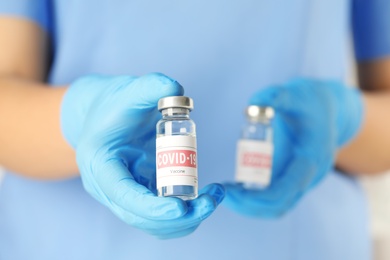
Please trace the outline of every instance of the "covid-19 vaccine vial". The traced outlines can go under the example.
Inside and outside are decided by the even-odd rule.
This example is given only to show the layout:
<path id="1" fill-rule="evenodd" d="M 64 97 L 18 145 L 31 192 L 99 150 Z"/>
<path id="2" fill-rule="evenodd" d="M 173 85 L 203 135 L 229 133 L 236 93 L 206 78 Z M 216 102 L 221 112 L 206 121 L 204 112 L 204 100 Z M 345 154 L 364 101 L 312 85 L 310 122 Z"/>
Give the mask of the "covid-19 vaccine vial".
<path id="1" fill-rule="evenodd" d="M 247 121 L 243 128 L 241 138 L 237 143 L 236 172 L 236 182 L 241 183 L 246 189 L 264 189 L 270 184 L 271 176 L 273 149 L 273 131 L 271 123 L 274 116 L 274 110 L 270 107 L 250 106 L 245 109 Z"/>
<path id="2" fill-rule="evenodd" d="M 160 99 L 158 103 L 158 109 L 162 114 L 162 119 L 157 123 L 156 154 L 156 177 L 158 196 L 167 197 L 177 197 L 186 200 L 190 200 L 196 198 L 198 194 L 197 157 L 196 130 L 195 123 L 189 117 L 190 112 L 193 108 L 193 101 L 191 98 L 182 96 L 173 96 Z"/>

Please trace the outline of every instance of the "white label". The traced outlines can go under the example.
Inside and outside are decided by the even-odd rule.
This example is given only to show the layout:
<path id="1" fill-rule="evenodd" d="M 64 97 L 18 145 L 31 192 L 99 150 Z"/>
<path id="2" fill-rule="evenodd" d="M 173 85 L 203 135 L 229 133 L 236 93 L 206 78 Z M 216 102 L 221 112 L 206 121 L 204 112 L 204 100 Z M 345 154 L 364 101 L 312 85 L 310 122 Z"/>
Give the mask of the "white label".
<path id="1" fill-rule="evenodd" d="M 184 185 L 197 186 L 198 181 L 197 170 L 197 160 L 196 137 L 192 136 L 163 136 L 156 139 L 156 175 L 157 188 L 174 185 Z"/>
<path id="2" fill-rule="evenodd" d="M 243 139 L 238 141 L 237 146 L 237 150 L 236 177 L 236 181 L 240 182 L 257 184 L 264 187 L 268 186 L 271 180 L 272 158 L 273 151 L 273 147 L 272 143 L 267 142 L 263 141 L 253 140 L 247 140 Z"/>

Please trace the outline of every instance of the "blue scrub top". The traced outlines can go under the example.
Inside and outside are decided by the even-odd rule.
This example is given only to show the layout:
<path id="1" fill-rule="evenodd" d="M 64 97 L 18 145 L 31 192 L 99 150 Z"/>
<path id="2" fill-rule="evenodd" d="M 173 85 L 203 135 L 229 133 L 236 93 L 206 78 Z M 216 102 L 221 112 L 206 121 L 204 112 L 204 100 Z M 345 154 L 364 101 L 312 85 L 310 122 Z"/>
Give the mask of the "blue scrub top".
<path id="1" fill-rule="evenodd" d="M 48 31 L 54 45 L 53 58 L 48 81 L 52 84 L 68 84 L 80 76 L 92 73 L 141 75 L 150 72 L 162 72 L 178 80 L 185 88 L 186 94 L 195 100 L 195 108 L 191 116 L 197 124 L 200 187 L 212 182 L 232 180 L 234 176 L 235 146 L 243 120 L 243 111 L 249 98 L 255 91 L 268 85 L 280 83 L 296 76 L 343 80 L 346 76 L 351 4 L 349 0 L 312 1 L 308 0 L 258 0 L 224 1 L 142 0 L 137 1 L 77 0 L 12 0 L 0 2 L 0 13 L 32 20 Z M 222 259 L 365 260 L 370 259 L 370 244 L 366 203 L 361 189 L 355 180 L 332 171 L 323 182 L 307 194 L 293 210 L 280 219 L 270 220 L 246 218 L 222 206 L 192 234 L 183 238 L 165 241 L 159 240 L 125 224 L 86 193 L 79 178 L 63 181 L 49 182 L 29 180 L 12 173 L 6 175 L 0 191 L 0 259 Z"/>

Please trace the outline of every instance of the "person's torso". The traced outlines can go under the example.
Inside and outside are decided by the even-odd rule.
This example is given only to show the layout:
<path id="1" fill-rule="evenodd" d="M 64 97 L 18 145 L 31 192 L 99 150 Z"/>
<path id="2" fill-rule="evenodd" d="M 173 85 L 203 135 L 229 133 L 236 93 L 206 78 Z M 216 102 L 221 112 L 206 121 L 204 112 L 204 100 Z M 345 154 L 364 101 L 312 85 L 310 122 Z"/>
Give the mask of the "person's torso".
<path id="1" fill-rule="evenodd" d="M 57 0 L 54 4 L 54 57 L 49 82 L 53 84 L 68 84 L 80 76 L 91 73 L 140 75 L 152 72 L 161 72 L 177 80 L 184 86 L 186 95 L 194 98 L 195 108 L 191 116 L 197 124 L 199 179 L 201 187 L 211 182 L 229 181 L 234 178 L 236 144 L 244 118 L 243 111 L 251 95 L 263 87 L 280 83 L 297 76 L 303 76 L 343 80 L 346 73 L 347 43 L 349 31 L 349 0 L 316 1 L 306 0 L 282 1 L 251 0 L 237 1 L 151 1 L 99 0 L 95 1 Z M 222 206 L 191 235 L 180 239 L 161 241 L 126 225 L 86 194 L 79 179 L 60 182 L 36 182 L 8 174 L 0 192 L 0 228 L 8 237 L 1 236 L 0 256 L 7 256 L 13 249 L 11 241 L 23 242 L 24 250 L 16 253 L 20 259 L 28 255 L 32 259 L 154 259 L 160 258 L 181 259 L 308 259 L 369 259 L 369 247 L 364 196 L 354 180 L 332 172 L 319 186 L 312 191 L 284 218 L 273 220 L 251 219 L 239 215 Z"/>

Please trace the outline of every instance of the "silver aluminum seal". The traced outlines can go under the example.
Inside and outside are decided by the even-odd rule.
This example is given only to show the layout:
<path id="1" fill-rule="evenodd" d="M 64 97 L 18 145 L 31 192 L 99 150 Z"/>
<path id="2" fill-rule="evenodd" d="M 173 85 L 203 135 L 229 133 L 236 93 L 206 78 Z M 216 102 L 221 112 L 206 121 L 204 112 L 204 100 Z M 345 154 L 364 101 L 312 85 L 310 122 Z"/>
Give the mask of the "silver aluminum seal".
<path id="1" fill-rule="evenodd" d="M 193 110 L 194 106 L 193 101 L 191 98 L 183 96 L 168 96 L 170 97 L 161 98 L 158 102 L 158 110 L 160 111 L 164 109 L 171 108 L 185 108 L 191 110 Z"/>
<path id="2" fill-rule="evenodd" d="M 269 120 L 273 119 L 274 115 L 274 110 L 272 107 L 266 106 L 262 107 L 260 106 L 250 105 L 252 106 L 248 106 L 245 111 L 246 116 L 251 120 L 256 121 Z"/>

